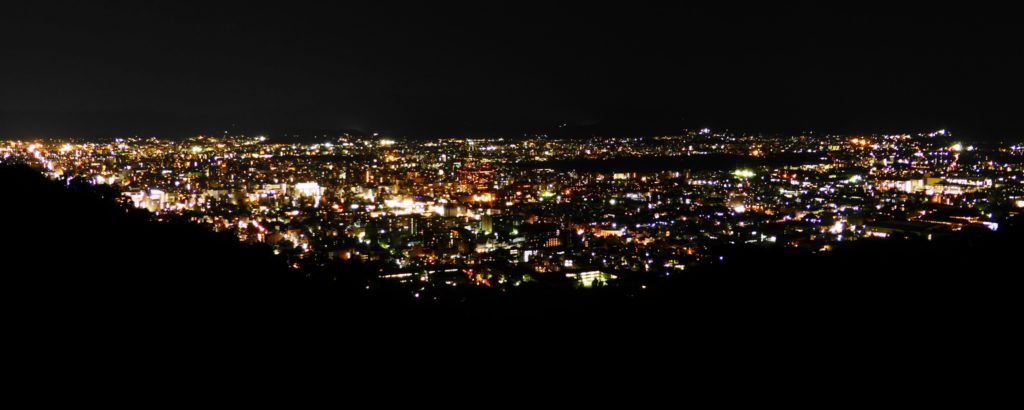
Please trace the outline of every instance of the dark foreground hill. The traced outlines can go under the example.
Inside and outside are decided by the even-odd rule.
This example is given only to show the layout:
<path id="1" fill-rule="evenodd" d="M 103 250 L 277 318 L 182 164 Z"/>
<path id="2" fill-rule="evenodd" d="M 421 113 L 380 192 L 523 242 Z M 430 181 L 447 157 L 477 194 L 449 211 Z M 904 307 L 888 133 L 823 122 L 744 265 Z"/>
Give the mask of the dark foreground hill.
<path id="1" fill-rule="evenodd" d="M 148 213 L 131 208 L 114 189 L 104 186 L 94 186 L 78 179 L 62 183 L 49 180 L 26 166 L 0 166 L 0 176 L 5 192 L 1 209 L 8 240 L 4 250 L 10 269 L 2 280 L 15 285 L 43 286 L 109 293 L 164 289 L 168 292 L 194 292 L 206 289 L 221 291 L 244 290 L 256 285 L 284 279 L 286 271 L 283 261 L 275 258 L 270 249 L 240 244 L 231 234 L 214 232 L 199 226 L 181 222 L 155 223 Z"/>
<path id="2" fill-rule="evenodd" d="M 0 274 L 6 350 L 15 356 L 11 369 L 25 377 L 48 380 L 59 370 L 86 394 L 97 394 L 92 384 L 116 379 L 121 386 L 146 395 L 195 394 L 178 389 L 171 392 L 154 381 L 177 378 L 175 371 L 213 387 L 241 380 L 280 389 L 282 376 L 322 377 L 305 371 L 314 368 L 363 383 L 395 385 L 480 382 L 499 395 L 504 389 L 493 380 L 510 380 L 540 387 L 599 382 L 616 391 L 634 387 L 646 391 L 675 392 L 684 376 L 736 392 L 745 383 L 778 393 L 772 386 L 820 391 L 863 396 L 866 383 L 905 393 L 914 382 L 963 390 L 965 376 L 998 387 L 985 365 L 1011 364 L 1020 341 L 1015 329 L 1020 309 L 1020 235 L 1013 226 L 1000 233 L 978 232 L 932 242 L 897 241 L 863 242 L 824 254 L 761 248 L 727 248 L 723 263 L 667 279 L 641 292 L 613 287 L 589 291 L 537 286 L 499 293 L 476 289 L 434 302 L 415 302 L 365 275 L 364 267 L 343 265 L 305 272 L 292 271 L 268 249 L 240 244 L 235 238 L 189 224 L 153 222 L 148 214 L 121 205 L 118 193 L 79 182 L 57 183 L 26 167 L 0 166 L 3 270 Z M 98 371 L 120 371 L 114 379 L 95 379 Z M 366 280 L 385 291 L 364 292 Z M 338 271 L 351 280 L 333 281 Z"/>

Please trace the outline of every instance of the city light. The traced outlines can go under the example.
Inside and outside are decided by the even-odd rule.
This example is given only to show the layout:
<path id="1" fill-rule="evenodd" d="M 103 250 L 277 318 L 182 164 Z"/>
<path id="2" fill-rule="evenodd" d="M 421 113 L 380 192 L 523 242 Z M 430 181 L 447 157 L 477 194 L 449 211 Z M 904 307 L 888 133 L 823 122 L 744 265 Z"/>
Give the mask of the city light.
<path id="1" fill-rule="evenodd" d="M 755 176 L 755 174 L 752 170 L 746 169 L 738 169 L 733 172 L 733 175 L 740 178 L 750 178 L 754 176 Z"/>
<path id="2" fill-rule="evenodd" d="M 427 292 L 431 286 L 461 285 L 496 287 L 528 282 L 524 275 L 562 275 L 582 287 L 615 286 L 619 272 L 639 272 L 659 276 L 721 257 L 711 249 L 736 244 L 829 250 L 856 239 L 905 237 L 929 239 L 975 227 L 998 231 L 1002 216 L 985 200 L 1004 197 L 1014 210 L 1024 209 L 1024 174 L 1013 157 L 980 145 L 953 144 L 927 136 L 836 136 L 813 139 L 720 133 L 713 136 L 697 131 L 672 137 L 574 140 L 497 139 L 369 140 L 342 137 L 316 143 L 275 143 L 247 136 L 199 137 L 180 142 L 154 139 L 125 139 L 83 144 L 66 141 L 16 142 L 3 146 L 5 161 L 22 161 L 47 171 L 50 177 L 66 182 L 75 176 L 122 191 L 130 204 L 166 218 L 180 217 L 234 234 L 243 242 L 267 244 L 293 267 L 332 259 L 372 261 L 380 266 L 382 278 L 401 282 L 414 280 Z M 537 155 L 564 160 L 609 161 L 636 159 L 652 169 L 554 171 L 544 159 L 525 166 L 521 159 Z M 691 156 L 711 154 L 748 161 L 754 150 L 765 163 L 757 168 L 680 167 L 671 159 L 692 160 Z M 435 271 L 440 264 L 474 271 L 465 279 Z M 788 162 L 777 159 L 793 152 L 810 153 L 805 161 Z M 970 159 L 948 154 L 974 150 Z"/>

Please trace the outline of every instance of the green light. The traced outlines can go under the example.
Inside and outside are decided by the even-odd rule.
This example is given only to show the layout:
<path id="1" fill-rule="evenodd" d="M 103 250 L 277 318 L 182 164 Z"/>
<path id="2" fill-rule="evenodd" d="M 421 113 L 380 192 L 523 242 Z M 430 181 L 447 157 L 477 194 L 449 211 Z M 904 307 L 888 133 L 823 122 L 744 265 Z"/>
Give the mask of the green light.
<path id="1" fill-rule="evenodd" d="M 750 178 L 754 176 L 755 176 L 755 174 L 752 170 L 746 169 L 738 169 L 733 172 L 733 175 L 739 178 Z"/>

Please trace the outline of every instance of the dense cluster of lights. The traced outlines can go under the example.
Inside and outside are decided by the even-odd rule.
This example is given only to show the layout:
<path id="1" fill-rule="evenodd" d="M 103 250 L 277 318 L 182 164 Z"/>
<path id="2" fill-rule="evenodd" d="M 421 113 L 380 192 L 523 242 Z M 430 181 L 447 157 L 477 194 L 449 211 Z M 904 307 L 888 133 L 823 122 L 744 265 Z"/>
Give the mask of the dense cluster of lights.
<path id="1" fill-rule="evenodd" d="M 827 252 L 835 242 L 914 235 L 927 239 L 971 226 L 997 230 L 1000 219 L 1024 209 L 1024 177 L 1020 145 L 965 145 L 943 130 L 919 135 L 740 135 L 703 130 L 672 136 L 559 140 L 545 137 L 413 140 L 332 136 L 318 143 L 277 143 L 262 137 L 198 137 L 183 141 L 148 139 L 10 141 L 0 145 L 3 162 L 27 162 L 62 180 L 80 176 L 93 183 L 116 186 L 136 205 L 162 218 L 187 218 L 221 231 L 231 231 L 244 241 L 270 244 L 296 267 L 355 259 L 380 265 L 382 277 L 408 283 L 424 296 L 434 286 L 510 286 L 555 276 L 586 287 L 612 285 L 627 277 L 631 284 L 681 271 L 688 265 L 716 263 L 715 245 L 782 245 Z M 741 168 L 729 161 L 713 162 L 723 156 L 740 161 Z"/>

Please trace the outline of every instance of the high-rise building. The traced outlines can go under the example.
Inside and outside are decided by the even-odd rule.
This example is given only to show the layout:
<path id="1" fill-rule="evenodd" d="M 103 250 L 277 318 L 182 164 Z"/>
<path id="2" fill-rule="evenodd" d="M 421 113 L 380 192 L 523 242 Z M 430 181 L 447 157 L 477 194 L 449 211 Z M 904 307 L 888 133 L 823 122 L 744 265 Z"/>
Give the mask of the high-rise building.
<path id="1" fill-rule="evenodd" d="M 481 218 L 479 227 L 480 231 L 487 234 L 491 234 L 493 231 L 493 217 L 489 215 L 483 215 Z"/>

